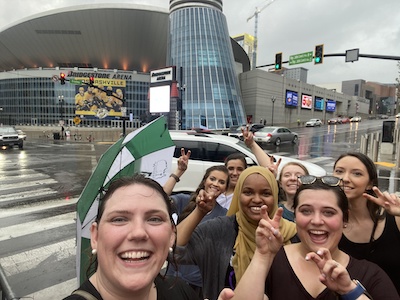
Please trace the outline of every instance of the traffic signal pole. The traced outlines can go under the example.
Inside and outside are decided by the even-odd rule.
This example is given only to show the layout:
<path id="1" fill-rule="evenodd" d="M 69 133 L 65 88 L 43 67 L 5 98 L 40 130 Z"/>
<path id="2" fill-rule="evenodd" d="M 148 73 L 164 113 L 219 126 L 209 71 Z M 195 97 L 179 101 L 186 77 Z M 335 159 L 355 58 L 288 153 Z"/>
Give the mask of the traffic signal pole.
<path id="1" fill-rule="evenodd" d="M 374 59 L 393 60 L 400 61 L 400 56 L 381 55 L 373 54 L 358 54 L 359 57 L 370 58 Z M 330 54 L 323 54 L 323 57 L 337 57 L 342 56 L 346 57 L 346 53 L 332 53 Z M 268 64 L 257 66 L 256 67 L 256 68 L 271 67 L 275 67 L 275 63 L 270 63 L 272 64 Z M 287 61 L 282 61 L 282 65 L 285 64 L 289 63 L 288 59 Z"/>

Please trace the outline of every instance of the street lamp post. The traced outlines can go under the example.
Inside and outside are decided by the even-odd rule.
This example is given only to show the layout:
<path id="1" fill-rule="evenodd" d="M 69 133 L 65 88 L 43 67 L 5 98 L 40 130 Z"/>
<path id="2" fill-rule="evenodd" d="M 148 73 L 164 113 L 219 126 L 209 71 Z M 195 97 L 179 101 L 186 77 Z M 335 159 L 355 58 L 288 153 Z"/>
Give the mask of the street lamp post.
<path id="1" fill-rule="evenodd" d="M 58 96 L 59 103 L 60 105 L 59 107 L 60 119 L 61 124 L 63 120 L 63 109 L 64 97 L 65 96 L 62 95 Z"/>
<path id="2" fill-rule="evenodd" d="M 272 115 L 271 124 L 273 127 L 274 123 L 273 124 L 274 116 L 274 104 L 276 100 L 276 97 L 272 96 L 274 97 L 271 97 L 272 105 Z"/>
<path id="3" fill-rule="evenodd" d="M 64 137 L 64 129 L 63 125 L 64 127 L 63 114 L 63 109 L 64 97 L 65 96 L 61 95 L 59 96 L 58 97 L 59 102 L 60 106 L 59 105 L 60 112 L 60 119 L 59 123 L 61 127 L 61 138 L 63 141 Z"/>

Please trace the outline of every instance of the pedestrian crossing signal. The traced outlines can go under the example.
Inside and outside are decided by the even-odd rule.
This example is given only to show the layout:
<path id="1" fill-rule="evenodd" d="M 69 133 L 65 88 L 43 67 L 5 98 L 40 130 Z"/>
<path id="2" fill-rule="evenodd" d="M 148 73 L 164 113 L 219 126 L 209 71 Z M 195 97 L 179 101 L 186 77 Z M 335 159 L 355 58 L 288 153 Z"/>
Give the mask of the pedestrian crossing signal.
<path id="1" fill-rule="evenodd" d="M 314 60 L 314 64 L 321 64 L 323 63 L 324 49 L 324 45 L 322 44 L 320 45 L 316 45 L 315 47 Z"/>
<path id="2" fill-rule="evenodd" d="M 275 70 L 281 70 L 282 68 L 282 52 L 278 53 L 276 53 L 275 58 Z"/>

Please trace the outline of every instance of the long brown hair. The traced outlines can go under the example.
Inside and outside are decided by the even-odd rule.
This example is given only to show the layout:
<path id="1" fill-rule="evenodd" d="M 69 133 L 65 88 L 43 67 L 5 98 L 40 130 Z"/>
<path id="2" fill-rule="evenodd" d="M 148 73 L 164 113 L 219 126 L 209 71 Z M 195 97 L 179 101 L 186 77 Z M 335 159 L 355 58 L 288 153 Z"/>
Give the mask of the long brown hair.
<path id="1" fill-rule="evenodd" d="M 211 167 L 207 169 L 197 189 L 196 190 L 191 196 L 188 203 L 178 218 L 178 223 L 179 223 L 184 219 L 195 209 L 196 205 L 196 198 L 200 191 L 201 190 L 205 188 L 205 183 L 207 179 L 213 171 L 220 171 L 226 174 L 227 175 L 227 179 L 225 187 L 227 188 L 229 185 L 229 174 L 228 170 L 225 165 L 217 165 Z"/>
<path id="2" fill-rule="evenodd" d="M 338 161 L 345 157 L 349 156 L 357 158 L 366 168 L 369 176 L 369 179 L 373 186 L 378 186 L 378 176 L 377 169 L 374 163 L 367 155 L 357 152 L 350 152 L 340 155 L 339 158 L 334 162 L 333 170 L 335 170 L 336 165 Z M 367 206 L 370 216 L 375 224 L 378 220 L 385 218 L 384 214 L 381 214 L 381 207 L 378 205 L 370 201 L 367 201 Z M 366 190 L 366 193 L 376 197 L 375 192 L 371 189 Z"/>

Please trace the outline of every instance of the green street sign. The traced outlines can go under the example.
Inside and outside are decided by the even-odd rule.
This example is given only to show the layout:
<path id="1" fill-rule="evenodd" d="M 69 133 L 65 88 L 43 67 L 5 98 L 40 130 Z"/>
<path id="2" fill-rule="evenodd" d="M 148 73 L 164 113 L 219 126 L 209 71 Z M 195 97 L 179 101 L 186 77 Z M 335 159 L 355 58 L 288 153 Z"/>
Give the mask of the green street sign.
<path id="1" fill-rule="evenodd" d="M 300 53 L 302 54 L 291 55 L 289 58 L 289 65 L 292 65 L 304 63 L 311 62 L 313 58 L 313 53 L 311 50 L 310 52 Z"/>
<path id="2" fill-rule="evenodd" d="M 77 85 L 79 85 L 83 84 L 83 81 L 81 80 L 70 79 L 69 82 L 69 83 Z"/>

